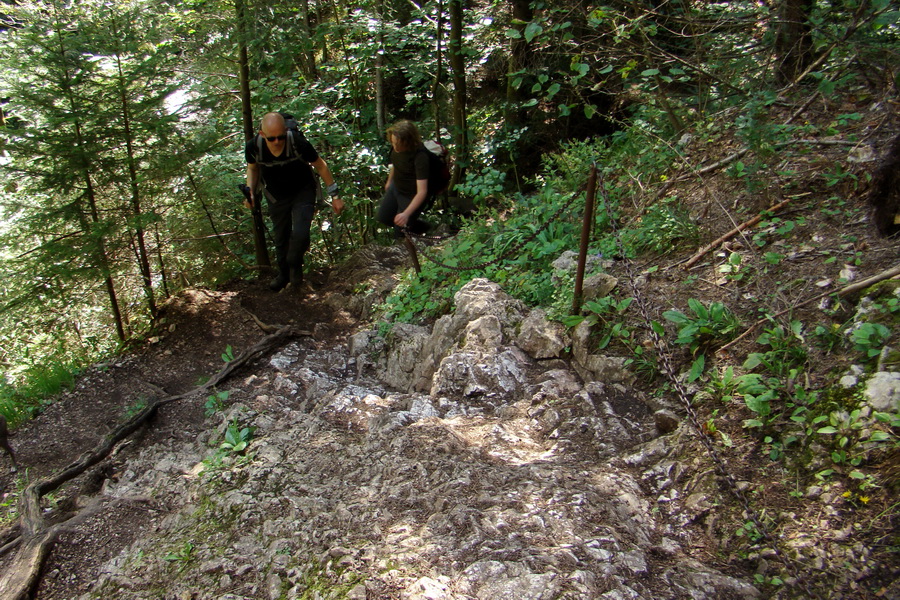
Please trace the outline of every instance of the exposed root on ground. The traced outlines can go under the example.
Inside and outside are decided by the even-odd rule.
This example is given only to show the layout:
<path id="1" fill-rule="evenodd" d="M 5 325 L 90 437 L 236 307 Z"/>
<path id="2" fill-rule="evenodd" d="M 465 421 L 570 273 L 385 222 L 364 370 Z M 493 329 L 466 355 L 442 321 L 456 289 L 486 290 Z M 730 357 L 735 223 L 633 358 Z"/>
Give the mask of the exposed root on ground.
<path id="1" fill-rule="evenodd" d="M 282 346 L 286 340 L 299 336 L 309 336 L 308 332 L 295 330 L 288 326 L 282 326 L 228 363 L 204 384 L 186 393 L 157 399 L 106 437 L 103 442 L 55 475 L 30 484 L 24 491 L 20 500 L 20 537 L 6 544 L 0 552 L 10 551 L 16 545 L 20 546 L 18 553 L 5 573 L 0 578 L 0 597 L 9 600 L 23 600 L 29 597 L 39 583 L 43 565 L 54 543 L 60 534 L 100 511 L 103 504 L 102 499 L 97 499 L 75 515 L 63 522 L 47 527 L 40 501 L 43 496 L 57 489 L 108 457 L 120 443 L 139 429 L 152 418 L 158 409 L 172 402 L 205 393 L 231 376 L 235 371 L 253 360 Z M 121 499 L 116 502 L 135 500 Z"/>

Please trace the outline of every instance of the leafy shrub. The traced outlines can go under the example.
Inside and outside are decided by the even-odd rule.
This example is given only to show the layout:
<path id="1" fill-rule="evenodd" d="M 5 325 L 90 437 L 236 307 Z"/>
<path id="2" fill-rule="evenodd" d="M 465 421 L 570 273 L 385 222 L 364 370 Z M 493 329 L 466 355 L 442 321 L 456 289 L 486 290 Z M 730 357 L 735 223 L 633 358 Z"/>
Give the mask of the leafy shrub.
<path id="1" fill-rule="evenodd" d="M 688 305 L 695 316 L 689 316 L 677 310 L 670 310 L 663 313 L 663 317 L 679 326 L 678 336 L 676 340 L 677 344 L 688 346 L 693 355 L 717 342 L 729 341 L 737 332 L 740 322 L 736 316 L 720 302 L 712 302 L 707 309 L 700 301 L 692 298 L 688 300 Z"/>
<path id="2" fill-rule="evenodd" d="M 636 253 L 651 252 L 659 254 L 665 253 L 681 247 L 694 247 L 698 245 L 700 237 L 698 226 L 693 222 L 687 209 L 674 198 L 650 207 L 635 228 L 623 232 L 623 242 L 633 248 Z"/>
<path id="3" fill-rule="evenodd" d="M 771 347 L 769 351 L 762 353 L 750 353 L 743 366 L 746 369 L 751 370 L 759 366 L 763 366 L 770 372 L 778 376 L 786 377 L 791 369 L 802 366 L 806 362 L 807 354 L 803 332 L 803 326 L 800 321 L 792 320 L 788 328 L 778 325 L 767 330 L 757 339 L 757 343 Z"/>
<path id="4" fill-rule="evenodd" d="M 876 323 L 861 323 L 858 327 L 853 330 L 851 334 L 851 339 L 854 349 L 862 353 L 869 359 L 873 358 L 879 355 L 883 346 L 890 336 L 890 330 L 883 325 Z"/>
<path id="5" fill-rule="evenodd" d="M 244 451 L 247 447 L 252 439 L 254 429 L 249 427 L 240 428 L 237 422 L 233 421 L 227 428 L 224 436 L 224 440 L 219 448 L 236 454 Z"/>

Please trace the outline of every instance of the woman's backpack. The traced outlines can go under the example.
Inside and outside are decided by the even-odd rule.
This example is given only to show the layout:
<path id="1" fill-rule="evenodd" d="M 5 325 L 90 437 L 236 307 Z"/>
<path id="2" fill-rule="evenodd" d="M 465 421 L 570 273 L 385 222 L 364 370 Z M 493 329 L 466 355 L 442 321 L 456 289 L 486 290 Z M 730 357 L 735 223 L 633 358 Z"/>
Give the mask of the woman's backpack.
<path id="1" fill-rule="evenodd" d="M 429 160 L 428 191 L 428 197 L 426 201 L 430 205 L 433 201 L 435 196 L 444 192 L 448 187 L 451 177 L 448 155 L 446 148 L 439 142 L 432 140 L 428 140 L 423 144 Z"/>

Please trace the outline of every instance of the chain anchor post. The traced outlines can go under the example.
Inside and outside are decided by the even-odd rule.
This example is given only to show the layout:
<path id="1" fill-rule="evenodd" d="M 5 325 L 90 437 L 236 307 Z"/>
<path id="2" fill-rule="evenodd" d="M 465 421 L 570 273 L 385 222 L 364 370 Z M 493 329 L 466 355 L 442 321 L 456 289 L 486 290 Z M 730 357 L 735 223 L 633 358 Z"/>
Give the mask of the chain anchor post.
<path id="1" fill-rule="evenodd" d="M 589 244 L 596 198 L 597 166 L 595 162 L 591 168 L 587 184 L 586 198 L 576 276 L 573 302 L 571 315 L 579 315 L 583 298 L 583 283 L 586 265 L 586 261 Z"/>

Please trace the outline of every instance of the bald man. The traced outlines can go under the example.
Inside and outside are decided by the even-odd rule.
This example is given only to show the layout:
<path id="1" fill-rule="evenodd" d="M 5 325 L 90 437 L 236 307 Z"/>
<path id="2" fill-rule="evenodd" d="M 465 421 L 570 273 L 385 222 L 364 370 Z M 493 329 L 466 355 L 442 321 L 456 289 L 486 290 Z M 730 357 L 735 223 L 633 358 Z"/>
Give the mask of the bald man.
<path id="1" fill-rule="evenodd" d="M 245 145 L 245 157 L 248 165 L 246 179 L 250 192 L 250 205 L 256 202 L 257 185 L 261 182 L 273 225 L 278 273 L 268 287 L 277 292 L 289 285 L 297 289 L 303 280 L 303 266 L 304 256 L 310 245 L 310 231 L 316 203 L 316 184 L 312 168 L 320 175 L 332 200 L 332 208 L 337 215 L 343 210 L 344 204 L 339 195 L 337 186 L 327 164 L 299 130 L 288 129 L 284 116 L 277 112 L 270 112 L 263 117 L 259 134 Z"/>

